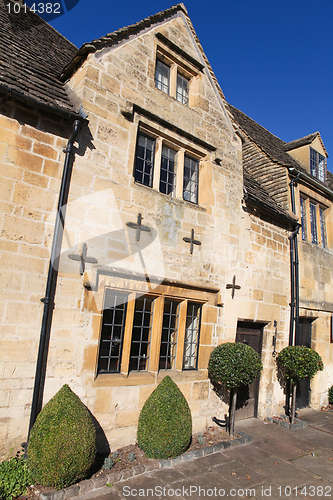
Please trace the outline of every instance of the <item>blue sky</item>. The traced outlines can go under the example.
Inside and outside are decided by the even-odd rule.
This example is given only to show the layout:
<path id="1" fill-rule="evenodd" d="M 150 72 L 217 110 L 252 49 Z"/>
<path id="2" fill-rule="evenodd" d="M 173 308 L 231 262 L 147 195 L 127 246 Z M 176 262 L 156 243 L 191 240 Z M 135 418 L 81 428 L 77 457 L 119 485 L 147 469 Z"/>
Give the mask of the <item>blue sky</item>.
<path id="1" fill-rule="evenodd" d="M 319 130 L 329 155 L 333 155 L 333 99 L 332 95 L 333 67 L 333 0 L 320 0 L 316 3 L 308 0 L 281 0 L 277 1 L 261 0 L 189 0 L 184 2 L 195 29 L 227 100 L 280 138 L 288 142 Z M 83 44 L 129 24 L 134 23 L 152 14 L 170 7 L 174 3 L 162 0 L 122 1 L 99 0 L 95 2 L 80 0 L 75 8 L 50 23 L 62 34 L 79 47 Z M 328 159 L 328 167 L 333 172 L 333 160 Z"/>

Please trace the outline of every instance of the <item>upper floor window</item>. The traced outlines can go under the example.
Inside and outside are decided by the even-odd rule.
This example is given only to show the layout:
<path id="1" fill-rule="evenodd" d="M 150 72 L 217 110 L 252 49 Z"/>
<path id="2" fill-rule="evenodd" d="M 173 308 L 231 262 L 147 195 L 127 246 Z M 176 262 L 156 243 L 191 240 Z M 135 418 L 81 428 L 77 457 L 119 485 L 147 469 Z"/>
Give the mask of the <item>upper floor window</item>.
<path id="1" fill-rule="evenodd" d="M 119 293 L 115 290 L 106 289 L 105 304 L 103 313 L 97 372 L 102 373 L 136 372 L 170 370 L 174 369 L 185 370 L 197 369 L 201 315 L 202 304 L 183 299 L 169 298 L 162 296 L 145 296 L 131 297 L 123 293 Z M 179 322 L 180 315 L 187 321 Z"/>
<path id="2" fill-rule="evenodd" d="M 180 146 L 175 144 L 175 148 L 169 146 L 169 141 L 167 142 L 160 137 L 154 138 L 139 131 L 138 136 L 135 162 L 134 169 L 134 177 L 136 182 L 151 188 L 153 187 L 162 193 L 171 196 L 178 196 L 191 203 L 198 204 L 199 192 L 199 160 L 187 154 L 183 147 L 177 150 L 176 148 Z"/>
<path id="3" fill-rule="evenodd" d="M 189 91 L 191 75 L 185 76 L 178 71 L 178 65 L 172 61 L 167 60 L 168 64 L 159 59 L 156 59 L 155 76 L 155 87 L 165 93 L 175 98 L 183 104 L 188 105 L 189 103 Z M 166 59 L 162 56 L 163 59 Z"/>
<path id="4" fill-rule="evenodd" d="M 155 86 L 160 90 L 168 94 L 171 92 L 169 92 L 170 84 L 170 67 L 161 61 L 157 59 L 156 63 L 155 76 Z"/>
<path id="5" fill-rule="evenodd" d="M 310 148 L 310 172 L 313 176 L 317 177 L 320 181 L 325 182 L 326 176 L 326 158 L 314 149 Z"/>
<path id="6" fill-rule="evenodd" d="M 312 244 L 319 245 L 326 249 L 327 245 L 326 218 L 326 208 L 316 202 L 302 196 L 300 198 L 300 215 L 302 227 L 302 240 L 307 242 L 309 237 Z"/>
<path id="7" fill-rule="evenodd" d="M 184 104 L 188 104 L 189 98 L 189 80 L 183 76 L 179 74 L 177 76 L 177 87 L 176 96 L 177 100 Z"/>

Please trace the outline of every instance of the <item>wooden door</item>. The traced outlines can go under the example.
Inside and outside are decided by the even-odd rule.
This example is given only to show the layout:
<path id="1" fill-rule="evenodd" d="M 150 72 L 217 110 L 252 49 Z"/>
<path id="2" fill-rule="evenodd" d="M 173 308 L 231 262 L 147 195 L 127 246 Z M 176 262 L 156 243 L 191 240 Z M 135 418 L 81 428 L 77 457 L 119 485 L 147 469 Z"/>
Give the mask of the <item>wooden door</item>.
<path id="1" fill-rule="evenodd" d="M 300 318 L 299 321 L 298 335 L 296 336 L 295 343 L 296 345 L 305 346 L 311 348 L 311 333 L 312 328 L 311 324 L 311 320 L 307 318 Z M 300 409 L 309 406 L 310 396 L 310 379 L 305 379 L 298 382 L 297 386 L 296 399 L 296 409 Z"/>
<path id="2" fill-rule="evenodd" d="M 258 379 L 251 384 L 242 388 L 238 391 L 236 416 L 236 420 L 241 420 L 257 416 L 259 389 L 260 380 Z M 238 322 L 236 337 L 236 342 L 240 342 L 251 346 L 261 357 L 262 343 L 262 335 L 263 327 L 259 324 L 247 322 Z"/>

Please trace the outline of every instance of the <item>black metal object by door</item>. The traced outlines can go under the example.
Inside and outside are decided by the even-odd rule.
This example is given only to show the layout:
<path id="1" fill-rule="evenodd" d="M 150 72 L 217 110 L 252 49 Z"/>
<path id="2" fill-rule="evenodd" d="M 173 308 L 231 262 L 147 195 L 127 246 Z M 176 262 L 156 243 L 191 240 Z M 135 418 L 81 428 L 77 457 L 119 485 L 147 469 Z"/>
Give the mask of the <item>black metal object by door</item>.
<path id="1" fill-rule="evenodd" d="M 312 319 L 306 318 L 299 318 L 299 323 L 298 334 L 295 340 L 295 344 L 301 346 L 305 346 L 311 348 Z M 296 399 L 296 409 L 306 408 L 309 404 L 310 398 L 310 379 L 305 379 L 298 382 L 297 386 Z"/>
<path id="2" fill-rule="evenodd" d="M 260 380 L 256 379 L 253 383 L 243 387 L 238 390 L 236 420 L 240 420 L 257 416 L 259 392 L 259 386 Z M 244 343 L 250 346 L 261 356 L 262 344 L 262 338 L 263 326 L 262 324 L 247 322 L 238 322 L 236 336 L 236 342 Z"/>

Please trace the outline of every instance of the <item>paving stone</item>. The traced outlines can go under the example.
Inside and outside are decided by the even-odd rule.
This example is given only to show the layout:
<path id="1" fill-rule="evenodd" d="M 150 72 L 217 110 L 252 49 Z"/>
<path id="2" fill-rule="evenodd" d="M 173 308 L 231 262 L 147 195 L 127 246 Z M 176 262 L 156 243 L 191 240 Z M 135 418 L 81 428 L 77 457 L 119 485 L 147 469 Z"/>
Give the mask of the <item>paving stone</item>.
<path id="1" fill-rule="evenodd" d="M 293 460 L 293 464 L 295 464 L 300 467 L 314 474 L 316 474 L 324 479 L 333 481 L 333 463 L 328 459 L 311 455 L 307 455 Z"/>
<path id="2" fill-rule="evenodd" d="M 175 466 L 175 470 L 179 471 L 185 475 L 186 476 L 192 478 L 196 475 L 199 475 L 205 473 L 203 472 L 208 472 L 208 470 L 202 463 L 198 463 L 198 459 L 190 462 L 184 462 L 180 464 Z"/>
<path id="3" fill-rule="evenodd" d="M 295 464 L 295 460 L 291 461 L 284 460 L 276 456 L 271 456 L 260 461 L 254 462 L 251 466 L 254 470 L 266 478 L 269 478 L 270 483 L 273 484 L 294 487 L 298 486 L 302 484 L 307 484 L 308 481 L 313 481 L 317 479 L 317 477 L 300 468 Z"/>
<path id="4" fill-rule="evenodd" d="M 183 479 L 185 475 L 179 471 L 173 468 L 167 468 L 155 472 L 150 476 L 160 481 L 162 481 L 166 484 L 171 484 L 176 481 Z"/>
<path id="5" fill-rule="evenodd" d="M 280 440 L 277 435 L 273 437 L 269 437 L 265 439 L 257 440 L 255 444 L 259 448 L 269 453 L 273 453 L 277 456 L 282 458 L 289 459 L 296 458 L 304 453 L 304 448 L 294 446 L 288 443 L 288 439 Z M 288 432 L 286 429 L 284 432 Z"/>
<path id="6" fill-rule="evenodd" d="M 225 479 L 232 484 L 233 487 L 248 488 L 256 485 L 261 483 L 265 479 L 263 475 L 257 472 L 248 466 L 246 466 L 236 461 L 231 461 L 224 464 L 214 467 L 214 473 L 219 474 Z"/>
<path id="7" fill-rule="evenodd" d="M 225 455 L 242 463 L 246 465 L 250 465 L 259 460 L 269 457 L 269 453 L 253 445 L 254 446 L 248 447 L 235 447 L 234 449 L 226 451 Z"/>
<path id="8" fill-rule="evenodd" d="M 201 466 L 208 468 L 215 465 L 224 463 L 230 461 L 230 457 L 227 456 L 226 452 L 219 452 L 212 454 L 195 460 L 194 463 L 200 464 L 198 465 Z"/>

